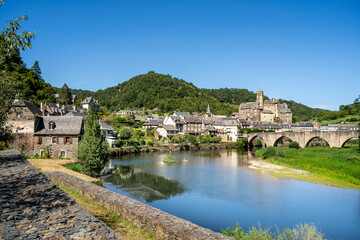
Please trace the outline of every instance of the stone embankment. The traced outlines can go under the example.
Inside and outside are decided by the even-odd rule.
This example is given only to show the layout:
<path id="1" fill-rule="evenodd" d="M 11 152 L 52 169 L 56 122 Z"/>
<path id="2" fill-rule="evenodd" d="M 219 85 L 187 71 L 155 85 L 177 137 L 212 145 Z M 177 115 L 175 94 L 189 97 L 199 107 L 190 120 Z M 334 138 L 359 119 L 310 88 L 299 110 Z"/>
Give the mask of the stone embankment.
<path id="1" fill-rule="evenodd" d="M 225 149 L 225 147 L 226 143 L 214 143 L 210 144 L 188 145 L 183 145 L 173 144 L 161 146 L 144 146 L 132 147 L 112 148 L 109 152 L 110 157 L 114 157 L 122 155 L 135 153 L 150 152 L 166 152 L 177 151 L 198 150 L 208 150 Z"/>
<path id="2" fill-rule="evenodd" d="M 0 239 L 120 239 L 117 235 L 103 223 L 91 215 L 64 192 L 56 186 L 33 166 L 16 150 L 7 150 L 5 151 L 0 151 Z"/>
<path id="3" fill-rule="evenodd" d="M 97 185 L 60 172 L 45 173 L 52 181 L 77 191 L 86 197 L 112 211 L 117 213 L 139 227 L 148 229 L 150 231 L 155 235 L 157 239 L 200 239 L 232 239 L 223 235 L 201 227 L 190 222 L 179 218 L 142 203 L 106 189 Z"/>

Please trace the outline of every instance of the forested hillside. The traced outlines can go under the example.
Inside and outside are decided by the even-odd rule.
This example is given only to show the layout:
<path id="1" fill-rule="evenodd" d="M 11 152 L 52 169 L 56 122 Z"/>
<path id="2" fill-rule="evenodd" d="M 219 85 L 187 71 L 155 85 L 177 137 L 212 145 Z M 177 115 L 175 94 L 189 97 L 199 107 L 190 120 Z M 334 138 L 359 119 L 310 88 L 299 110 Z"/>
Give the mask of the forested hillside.
<path id="1" fill-rule="evenodd" d="M 38 62 L 36 61 L 32 67 L 33 68 L 27 68 L 25 64 L 22 60 L 18 49 L 12 49 L 10 52 L 0 51 L 0 60 L 1 58 L 0 71 L 6 74 L 8 78 L 12 79 L 16 79 L 14 87 L 18 96 L 29 99 L 39 106 L 41 101 L 54 102 L 55 100 L 53 94 L 55 93 L 55 89 L 48 83 L 47 83 L 42 79 L 40 67 Z M 6 89 L 1 90 L 6 92 Z"/>
<path id="2" fill-rule="evenodd" d="M 106 106 L 109 110 L 130 109 L 141 109 L 139 108 L 151 109 L 157 107 L 163 112 L 181 111 L 198 112 L 205 112 L 208 104 L 209 104 L 213 113 L 230 115 L 233 112 L 238 112 L 239 103 L 246 102 L 256 101 L 256 93 L 250 91 L 246 89 L 223 88 L 219 89 L 200 89 L 192 84 L 181 79 L 175 78 L 169 75 L 160 74 L 153 72 L 148 73 L 136 76 L 127 81 L 116 86 L 94 92 L 77 89 L 71 90 L 72 94 L 76 94 L 80 100 L 88 96 L 92 96 L 99 100 L 102 106 Z M 323 110 L 311 108 L 293 101 L 281 100 L 279 101 L 288 103 L 298 121 L 310 119 L 318 112 Z M 264 99 L 269 99 L 265 95 Z"/>
<path id="3" fill-rule="evenodd" d="M 138 109 L 142 108 L 149 109 L 158 108 L 163 112 L 179 111 L 200 112 L 205 112 L 208 104 L 210 105 L 213 112 L 217 114 L 231 114 L 235 109 L 231 108 L 228 104 L 222 103 L 214 97 L 208 95 L 192 84 L 180 79 L 168 75 L 160 74 L 153 72 L 149 72 L 149 73 L 136 76 L 125 82 L 113 87 L 108 88 L 104 90 L 100 90 L 94 93 L 77 90 L 72 91 L 73 94 L 78 94 L 78 98 L 84 98 L 87 94 L 91 94 L 100 101 L 101 105 L 105 106 L 110 110 L 116 110 L 129 108 L 132 109 Z"/>

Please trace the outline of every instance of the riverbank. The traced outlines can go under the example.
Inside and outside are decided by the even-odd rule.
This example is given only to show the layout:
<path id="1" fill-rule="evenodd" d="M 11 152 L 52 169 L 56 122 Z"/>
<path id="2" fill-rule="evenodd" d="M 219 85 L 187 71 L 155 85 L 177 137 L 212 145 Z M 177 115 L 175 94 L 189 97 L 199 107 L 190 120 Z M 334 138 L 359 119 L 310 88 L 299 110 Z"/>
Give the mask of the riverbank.
<path id="1" fill-rule="evenodd" d="M 250 162 L 250 167 L 261 171 L 268 172 L 272 175 L 279 177 L 296 179 L 298 180 L 337 187 L 346 188 L 355 188 L 360 189 L 360 155 L 357 147 L 341 148 L 313 147 L 311 148 L 296 149 L 286 148 L 282 148 L 285 155 L 285 157 L 275 156 L 262 160 L 255 160 L 254 162 Z M 256 156 L 260 159 L 264 149 L 261 149 L 256 152 Z"/>
<path id="2" fill-rule="evenodd" d="M 187 144 L 173 144 L 158 146 L 135 146 L 116 148 L 111 148 L 109 151 L 109 156 L 112 157 L 117 157 L 123 155 L 135 153 L 150 152 L 167 152 L 178 151 L 199 150 L 210 150 L 225 149 L 228 143 L 224 142 L 220 142 L 222 143 L 199 144 L 195 145 Z"/>

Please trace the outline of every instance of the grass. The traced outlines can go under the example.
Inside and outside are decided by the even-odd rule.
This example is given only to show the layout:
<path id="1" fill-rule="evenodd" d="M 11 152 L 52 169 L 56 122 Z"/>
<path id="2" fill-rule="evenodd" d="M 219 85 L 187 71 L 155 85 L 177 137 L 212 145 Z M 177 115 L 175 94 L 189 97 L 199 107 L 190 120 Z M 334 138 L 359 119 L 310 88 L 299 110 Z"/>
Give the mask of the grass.
<path id="1" fill-rule="evenodd" d="M 221 230 L 223 234 L 232 238 L 236 240 L 288 240 L 324 240 L 326 239 L 314 223 L 306 224 L 301 224 L 297 225 L 291 229 L 289 228 L 284 228 L 280 229 L 276 227 L 276 232 L 271 232 L 270 227 L 266 228 L 261 227 L 261 225 L 255 226 L 251 227 L 248 232 L 243 231 L 243 230 L 239 225 L 238 222 L 235 227 L 230 227 L 225 230 Z"/>
<path id="2" fill-rule="evenodd" d="M 85 197 L 76 191 L 68 188 L 64 186 L 56 184 L 58 187 L 69 194 L 75 201 L 90 213 L 90 214 L 104 222 L 105 224 L 115 232 L 124 240 L 138 240 L 136 239 L 152 240 L 156 238 L 148 230 L 136 227 L 134 224 L 128 221 L 124 218 L 120 216 L 116 213 L 106 209 L 102 206 L 93 202 L 93 201 Z"/>
<path id="3" fill-rule="evenodd" d="M 274 173 L 275 176 L 293 178 L 306 181 L 339 187 L 348 188 L 360 188 L 360 155 L 359 148 L 355 146 L 352 146 L 347 148 L 339 148 L 317 147 L 305 148 L 301 149 L 281 148 L 285 154 L 285 157 L 274 156 L 264 159 L 267 162 L 292 168 L 309 171 L 310 173 L 306 175 Z M 257 157 L 261 157 L 265 149 L 261 149 L 256 152 Z"/>
<path id="4" fill-rule="evenodd" d="M 341 123 L 343 121 L 347 121 L 345 120 L 355 118 L 360 119 L 360 115 L 349 115 L 344 117 L 331 120 L 327 120 L 329 121 L 319 123 L 320 126 L 324 126 L 330 124 L 334 124 Z M 356 122 L 351 122 L 350 125 L 356 124 Z"/>
<path id="5" fill-rule="evenodd" d="M 64 165 L 63 166 L 69 169 L 77 172 L 82 173 L 81 168 L 79 163 L 67 163 Z"/>

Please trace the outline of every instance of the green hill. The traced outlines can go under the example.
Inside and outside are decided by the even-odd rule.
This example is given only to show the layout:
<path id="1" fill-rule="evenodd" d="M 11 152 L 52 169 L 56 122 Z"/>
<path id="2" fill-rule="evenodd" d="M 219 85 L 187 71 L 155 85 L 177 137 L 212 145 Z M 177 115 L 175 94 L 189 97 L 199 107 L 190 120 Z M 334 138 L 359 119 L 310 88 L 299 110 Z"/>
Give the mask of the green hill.
<path id="1" fill-rule="evenodd" d="M 217 99 L 204 92 L 192 84 L 181 79 L 175 78 L 169 75 L 160 74 L 153 72 L 149 72 L 146 74 L 142 74 L 134 77 L 116 86 L 100 90 L 94 93 L 88 91 L 72 90 L 72 94 L 78 94 L 78 98 L 84 98 L 87 94 L 91 94 L 100 101 L 101 105 L 106 106 L 109 110 L 130 109 L 139 109 L 143 108 L 148 109 L 158 108 L 163 112 L 181 111 L 198 112 L 205 112 L 209 103 L 214 114 L 224 114 L 228 115 L 235 111 L 229 104 L 222 103 Z"/>
<path id="2" fill-rule="evenodd" d="M 129 80 L 115 86 L 93 92 L 85 90 L 75 89 L 71 90 L 72 94 L 76 94 L 80 100 L 88 96 L 92 96 L 99 100 L 102 106 L 106 106 L 109 110 L 130 109 L 152 109 L 156 107 L 163 112 L 181 111 L 196 112 L 204 113 L 209 103 L 211 110 L 214 114 L 224 114 L 229 115 L 233 112 L 237 112 L 239 104 L 243 102 L 250 102 L 256 100 L 256 93 L 245 89 L 224 88 L 218 89 L 200 89 L 192 84 L 181 79 L 175 78 L 169 75 L 159 74 L 151 71 L 146 74 L 142 74 L 134 77 Z M 293 112 L 293 114 L 302 120 L 306 120 L 311 118 L 322 109 L 311 108 L 293 101 L 281 100 L 279 101 L 288 103 Z"/>

